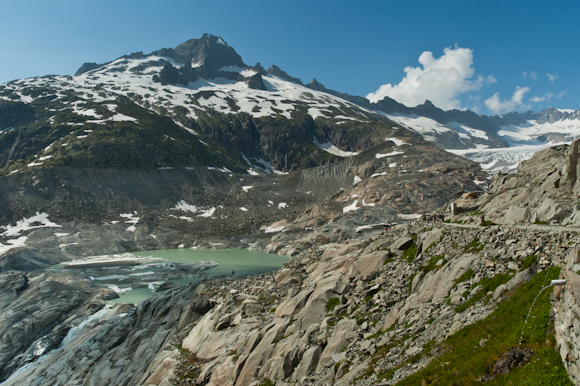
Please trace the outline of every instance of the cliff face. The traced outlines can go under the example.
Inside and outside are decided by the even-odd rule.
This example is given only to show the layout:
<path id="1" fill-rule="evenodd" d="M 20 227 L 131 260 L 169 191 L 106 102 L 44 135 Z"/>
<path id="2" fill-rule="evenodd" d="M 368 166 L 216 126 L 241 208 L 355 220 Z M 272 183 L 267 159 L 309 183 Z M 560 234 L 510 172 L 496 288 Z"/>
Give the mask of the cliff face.
<path id="1" fill-rule="evenodd" d="M 555 323 L 556 327 L 555 332 L 562 361 L 566 368 L 571 380 L 576 384 L 580 383 L 580 343 L 577 338 L 580 334 L 580 275 L 578 275 L 580 259 L 579 259 L 576 247 L 567 255 L 566 264 L 563 270 L 563 278 L 566 278 L 567 283 L 563 290 L 558 289 L 556 293 L 559 300 L 556 310 Z"/>

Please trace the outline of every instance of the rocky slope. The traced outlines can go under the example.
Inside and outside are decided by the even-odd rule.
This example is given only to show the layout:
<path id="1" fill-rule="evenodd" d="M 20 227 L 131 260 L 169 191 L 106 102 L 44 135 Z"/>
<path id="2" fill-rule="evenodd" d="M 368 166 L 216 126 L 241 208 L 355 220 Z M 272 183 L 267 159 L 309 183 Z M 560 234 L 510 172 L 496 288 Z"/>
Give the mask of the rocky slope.
<path id="1" fill-rule="evenodd" d="M 579 180 L 578 169 L 578 148 L 580 141 L 576 140 L 569 145 L 562 145 L 545 149 L 537 153 L 530 159 L 521 163 L 518 167 L 518 172 L 514 174 L 506 174 L 500 173 L 493 176 L 492 181 L 487 193 L 478 200 L 464 201 L 459 203 L 466 206 L 466 210 L 477 211 L 478 214 L 484 214 L 486 219 L 499 224 L 532 223 L 559 225 L 580 226 L 580 217 L 578 203 Z"/>
<path id="2" fill-rule="evenodd" d="M 113 307 L 95 304 L 95 308 L 101 310 L 87 318 L 74 314 L 53 329 L 66 336 L 63 340 L 57 340 L 53 346 L 48 347 L 42 343 L 36 344 L 45 350 L 34 351 L 34 355 L 41 356 L 34 365 L 23 369 L 2 384 L 5 385 L 60 385 L 85 384 L 102 385 L 107 384 L 124 385 L 151 384 L 160 370 L 164 369 L 159 359 L 170 346 L 175 336 L 212 307 L 212 303 L 205 297 L 197 295 L 195 287 L 185 287 L 170 294 L 165 294 L 146 301 L 137 306 L 117 304 Z M 23 360 L 30 359 L 27 354 Z"/>
<path id="3" fill-rule="evenodd" d="M 575 228 L 545 229 L 539 225 L 478 227 L 479 215 L 499 224 L 542 222 L 576 225 L 578 143 L 547 150 L 521 166 L 518 176 L 496 175 L 487 194 L 481 188 L 487 176 L 477 164 L 443 150 L 355 98 L 331 92 L 315 82 L 306 86 L 277 67 L 248 66 L 221 38 L 207 35 L 174 48 L 128 55 L 106 64 L 84 64 L 74 77 L 49 76 L 11 82 L 0 86 L 0 309 L 0 380 L 13 376 L 5 384 L 99 385 L 204 384 L 392 384 L 396 382 L 466 383 L 465 379 L 444 378 L 466 373 L 467 381 L 501 379 L 497 359 L 506 353 L 523 353 L 536 372 L 535 359 L 556 369 L 551 383 L 558 383 L 565 371 L 553 349 L 548 296 L 537 298 L 542 310 L 525 331 L 523 345 L 541 354 L 515 350 L 527 310 L 539 290 L 569 255 L 577 237 Z M 51 265 L 80 257 L 139 250 L 184 247 L 252 247 L 295 258 L 280 271 L 250 278 L 220 278 L 196 287 L 179 287 L 137 305 L 105 306 L 105 301 L 117 295 L 79 274 L 51 270 Z M 464 194 L 480 198 L 460 201 L 463 213 L 451 220 L 464 224 L 419 223 L 394 226 L 437 210 Z M 477 336 L 478 365 L 468 372 L 445 355 L 455 355 L 466 335 Z M 427 103 L 423 109 L 441 121 L 461 113 L 442 115 Z M 501 144 L 490 129 L 481 127 L 491 145 Z M 454 132 L 447 137 L 449 143 L 468 139 Z M 515 321 L 508 327 L 495 324 L 506 317 Z M 451 366 L 439 378 L 431 369 Z M 560 334 L 556 343 L 561 351 L 567 335 Z M 457 128 L 479 136 L 462 122 Z M 469 138 L 470 146 L 484 143 Z"/>
<path id="4" fill-rule="evenodd" d="M 333 241 L 326 231 L 298 241 L 302 252 L 278 272 L 240 280 L 226 279 L 208 281 L 197 288 L 183 288 L 152 299 L 136 307 L 123 306 L 101 311 L 98 323 L 88 321 L 70 342 L 66 341 L 36 365 L 22 371 L 6 384 L 46 384 L 63 385 L 81 382 L 135 385 L 164 384 L 196 384 L 245 385 L 267 380 L 276 384 L 384 384 L 394 384 L 421 370 L 428 371 L 430 363 L 446 352 L 453 336 L 471 325 L 488 324 L 499 306 L 510 299 L 515 288 L 533 278 L 543 284 L 550 267 L 559 266 L 574 249 L 576 233 L 496 227 L 462 227 L 451 224 L 418 223 L 414 225 L 401 225 L 373 237 Z M 482 351 L 486 341 L 505 340 L 506 350 L 517 346 L 531 299 L 528 292 L 525 301 L 521 297 L 522 309 L 511 316 L 513 332 L 479 328 Z M 487 356 L 476 376 L 493 376 L 494 358 L 501 350 Z M 532 336 L 525 335 L 525 346 L 538 349 Z M 551 361 L 561 375 L 563 370 L 559 361 Z M 78 323 L 69 318 L 69 325 Z"/>
<path id="5" fill-rule="evenodd" d="M 565 258 L 576 235 L 502 228 L 460 228 L 447 225 L 429 229 L 427 223 L 413 226 L 400 226 L 373 238 L 335 243 L 322 239 L 299 255 L 278 273 L 232 283 L 216 282 L 204 288 L 204 293 L 216 301 L 216 306 L 197 322 L 181 345 L 197 360 L 188 376 L 182 376 L 177 384 L 246 385 L 259 380 L 282 384 L 392 384 L 422 369 L 445 351 L 446 340 L 465 327 L 484 319 L 510 294 L 512 289 Z M 492 358 L 488 358 L 481 371 L 480 377 L 492 372 Z M 514 319 L 516 330 L 524 325 L 525 312 Z M 505 244 L 517 246 L 514 251 L 500 251 Z M 414 244 L 418 253 L 407 253 Z M 488 340 L 487 333 L 481 332 L 482 340 Z M 517 346 L 517 339 L 508 343 Z M 534 256 L 532 265 L 528 256 Z"/>

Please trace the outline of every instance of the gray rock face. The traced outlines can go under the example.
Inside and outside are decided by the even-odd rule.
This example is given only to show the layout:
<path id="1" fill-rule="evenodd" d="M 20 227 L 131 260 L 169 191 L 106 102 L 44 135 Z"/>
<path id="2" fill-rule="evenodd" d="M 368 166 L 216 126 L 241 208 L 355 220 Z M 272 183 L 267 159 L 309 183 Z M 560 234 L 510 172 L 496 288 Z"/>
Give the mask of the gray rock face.
<path id="1" fill-rule="evenodd" d="M 28 272 L 38 269 L 45 269 L 59 262 L 54 258 L 49 258 L 43 254 L 41 255 L 36 248 L 16 248 L 18 249 L 9 250 L 0 257 L 0 272 L 12 271 L 12 270 Z"/>
<path id="2" fill-rule="evenodd" d="M 58 345 L 70 327 L 69 323 L 76 319 L 82 318 L 103 303 L 99 289 L 88 280 L 60 272 L 54 272 L 28 275 L 19 271 L 0 272 L 0 302 L 0 379 L 6 379 L 14 369 L 42 355 L 48 350 Z"/>
<path id="3" fill-rule="evenodd" d="M 166 355 L 164 350 L 173 348 L 165 347 L 171 340 L 175 333 L 184 328 L 210 309 L 212 305 L 207 298 L 196 294 L 196 288 L 189 286 L 145 301 L 138 306 L 118 305 L 100 310 L 97 318 L 92 320 L 88 319 L 70 340 L 57 349 L 51 352 L 40 362 L 7 381 L 4 385 L 69 385 L 76 384 L 99 385 L 142 385 L 157 369 L 151 365 L 156 363 L 156 356 Z M 50 347 L 40 341 L 37 346 L 42 345 L 46 352 Z"/>
<path id="4" fill-rule="evenodd" d="M 396 240 L 391 244 L 390 249 L 394 251 L 401 251 L 405 250 L 411 246 L 414 242 L 414 241 L 411 237 L 405 236 Z"/>
<path id="5" fill-rule="evenodd" d="M 567 267 L 563 271 L 563 276 L 567 282 L 565 290 L 558 289 L 556 293 L 556 298 L 558 301 L 555 314 L 555 325 L 560 327 L 555 330 L 557 347 L 570 379 L 575 384 L 580 384 L 580 368 L 577 361 L 580 360 L 580 345 L 577 337 L 580 336 L 580 277 L 577 273 L 573 271 L 572 266 L 577 263 L 578 257 L 575 251 L 571 251 L 566 259 Z"/>

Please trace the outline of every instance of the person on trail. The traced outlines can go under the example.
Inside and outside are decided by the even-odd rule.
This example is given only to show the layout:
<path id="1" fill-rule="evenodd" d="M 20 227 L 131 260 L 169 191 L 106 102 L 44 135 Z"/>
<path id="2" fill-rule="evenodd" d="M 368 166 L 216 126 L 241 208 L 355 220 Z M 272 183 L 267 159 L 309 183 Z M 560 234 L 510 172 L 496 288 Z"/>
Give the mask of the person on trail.
<path id="1" fill-rule="evenodd" d="M 485 216 L 483 213 L 481 216 L 481 226 L 484 226 L 485 224 Z"/>

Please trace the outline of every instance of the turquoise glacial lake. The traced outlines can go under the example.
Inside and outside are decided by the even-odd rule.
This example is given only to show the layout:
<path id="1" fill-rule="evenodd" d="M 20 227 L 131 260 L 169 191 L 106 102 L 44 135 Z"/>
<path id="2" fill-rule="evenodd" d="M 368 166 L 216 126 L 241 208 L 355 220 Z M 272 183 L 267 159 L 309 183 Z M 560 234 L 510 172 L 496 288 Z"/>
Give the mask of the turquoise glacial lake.
<path id="1" fill-rule="evenodd" d="M 215 276 L 230 275 L 249 275 L 270 272 L 282 267 L 291 258 L 263 252 L 238 249 L 218 250 L 173 249 L 138 252 L 123 255 L 122 258 L 132 260 L 131 265 L 114 262 L 118 256 L 111 256 L 107 265 L 96 268 L 92 267 L 83 267 L 71 268 L 81 270 L 97 284 L 114 289 L 120 297 L 109 302 L 136 304 L 154 295 L 162 283 L 170 282 L 182 285 L 189 284 Z M 205 268 L 201 271 L 185 273 L 179 268 L 179 264 L 192 265 L 197 266 L 196 262 Z M 216 264 L 203 264 L 203 262 L 211 262 Z M 82 259 L 86 261 L 91 259 Z"/>

